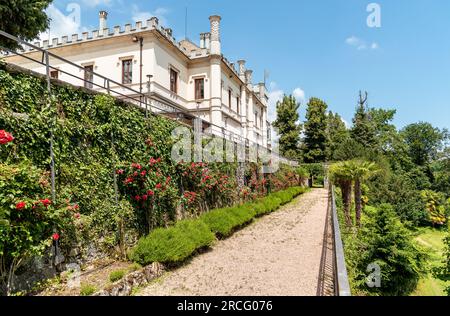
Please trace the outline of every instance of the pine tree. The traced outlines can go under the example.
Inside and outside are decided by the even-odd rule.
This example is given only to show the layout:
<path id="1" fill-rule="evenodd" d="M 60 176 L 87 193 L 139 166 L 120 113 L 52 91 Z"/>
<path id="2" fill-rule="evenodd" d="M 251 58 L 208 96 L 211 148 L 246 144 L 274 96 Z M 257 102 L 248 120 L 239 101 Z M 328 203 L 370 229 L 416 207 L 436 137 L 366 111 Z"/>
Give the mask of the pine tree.
<path id="1" fill-rule="evenodd" d="M 279 142 L 280 150 L 280 154 L 288 158 L 295 159 L 299 159 L 299 149 L 301 126 L 298 122 L 299 120 L 299 114 L 298 112 L 300 105 L 292 95 L 288 96 L 285 95 L 282 101 L 278 102 L 276 107 L 277 113 L 277 118 L 275 122 L 273 122 L 273 126 L 278 129 L 278 133 L 280 136 Z"/>
<path id="2" fill-rule="evenodd" d="M 349 139 L 349 133 L 344 122 L 338 113 L 334 113 L 330 111 L 327 116 L 327 126 L 326 133 L 327 137 L 326 150 L 326 157 L 328 161 L 335 160 L 337 158 L 335 153 L 338 149 L 345 141 Z"/>
<path id="3" fill-rule="evenodd" d="M 358 105 L 356 111 L 355 115 L 353 119 L 353 127 L 351 131 L 351 135 L 354 140 L 366 148 L 372 148 L 376 143 L 376 135 L 374 125 L 371 119 L 371 115 L 366 105 L 368 95 L 366 91 L 364 98 L 360 92 Z"/>
<path id="4" fill-rule="evenodd" d="M 309 101 L 307 106 L 306 121 L 304 125 L 304 132 L 305 136 L 304 141 L 304 162 L 311 163 L 324 162 L 326 159 L 327 131 L 327 104 L 323 101 L 317 98 L 311 98 Z"/>

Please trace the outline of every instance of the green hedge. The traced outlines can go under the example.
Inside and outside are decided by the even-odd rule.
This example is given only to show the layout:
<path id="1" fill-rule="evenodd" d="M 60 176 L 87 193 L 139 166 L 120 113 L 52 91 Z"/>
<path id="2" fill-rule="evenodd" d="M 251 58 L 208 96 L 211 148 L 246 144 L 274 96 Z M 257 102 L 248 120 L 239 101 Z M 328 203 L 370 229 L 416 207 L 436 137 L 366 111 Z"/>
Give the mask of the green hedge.
<path id="1" fill-rule="evenodd" d="M 130 253 L 130 259 L 140 264 L 145 265 L 155 262 L 166 263 L 178 263 L 183 261 L 189 257 L 197 250 L 210 246 L 215 239 L 215 236 L 221 238 L 230 236 L 236 229 L 252 221 L 253 218 L 267 214 L 276 210 L 283 204 L 285 204 L 300 194 L 304 193 L 307 189 L 299 187 L 294 187 L 284 191 L 271 194 L 254 202 L 234 207 L 214 210 L 204 214 L 198 220 L 187 220 L 178 222 L 175 226 L 168 228 L 160 228 L 155 230 L 146 237 L 140 239 L 137 245 Z"/>
<path id="2" fill-rule="evenodd" d="M 155 230 L 147 236 L 140 239 L 138 243 L 130 253 L 130 259 L 142 265 L 146 265 L 153 262 L 168 263 L 175 263 L 183 261 L 190 256 L 197 250 L 210 245 L 215 240 L 215 236 L 203 222 L 199 220 L 192 220 L 190 221 L 182 221 L 170 228 L 159 228 Z"/>

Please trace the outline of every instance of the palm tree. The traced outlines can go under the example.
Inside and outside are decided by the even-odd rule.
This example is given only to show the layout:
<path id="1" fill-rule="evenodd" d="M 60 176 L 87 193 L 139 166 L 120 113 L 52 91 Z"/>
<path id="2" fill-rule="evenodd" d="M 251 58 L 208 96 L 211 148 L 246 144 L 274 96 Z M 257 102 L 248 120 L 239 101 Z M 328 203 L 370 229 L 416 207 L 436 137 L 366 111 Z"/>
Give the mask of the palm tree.
<path id="1" fill-rule="evenodd" d="M 355 213 L 356 223 L 357 227 L 361 227 L 361 217 L 363 205 L 362 198 L 362 183 L 367 179 L 374 175 L 378 170 L 375 163 L 362 160 L 356 159 L 353 160 L 336 163 L 330 167 L 330 175 L 331 181 L 337 184 L 341 188 L 344 207 L 344 212 L 347 226 L 350 227 L 352 224 L 351 214 L 350 216 L 352 190 L 352 186 L 354 183 L 354 191 Z"/>
<path id="2" fill-rule="evenodd" d="M 352 188 L 352 183 L 353 181 L 351 171 L 348 167 L 348 162 L 340 162 L 334 164 L 330 166 L 329 171 L 331 181 L 339 186 L 341 190 L 341 194 L 343 202 L 344 210 L 344 214 L 347 227 L 352 227 L 352 221 L 350 213 L 351 204 Z"/>
<path id="3" fill-rule="evenodd" d="M 363 160 L 356 159 L 346 162 L 349 171 L 352 179 L 354 183 L 354 193 L 355 209 L 355 213 L 356 223 L 357 227 L 361 227 L 361 216 L 363 207 L 362 198 L 362 183 L 374 175 L 379 171 L 375 163 Z"/>

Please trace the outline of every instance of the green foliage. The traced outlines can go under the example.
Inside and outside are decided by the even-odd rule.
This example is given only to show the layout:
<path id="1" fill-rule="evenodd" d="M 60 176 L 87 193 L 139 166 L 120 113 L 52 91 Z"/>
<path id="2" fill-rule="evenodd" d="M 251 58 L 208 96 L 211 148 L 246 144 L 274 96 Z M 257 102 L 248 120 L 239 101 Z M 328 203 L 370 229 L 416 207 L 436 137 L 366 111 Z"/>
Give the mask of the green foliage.
<path id="1" fill-rule="evenodd" d="M 14 272 L 34 256 L 41 255 L 51 245 L 52 235 L 55 229 L 59 231 L 62 236 L 71 234 L 73 215 L 66 207 L 56 204 L 48 199 L 49 191 L 47 174 L 26 162 L 17 165 L 7 165 L 0 162 L 0 280 L 2 287 L 8 291 Z"/>
<path id="2" fill-rule="evenodd" d="M 347 255 L 347 263 L 350 267 L 352 283 L 356 290 L 375 295 L 401 296 L 410 294 L 416 287 L 418 281 L 424 270 L 424 264 L 425 256 L 421 250 L 416 247 L 409 232 L 403 225 L 396 215 L 391 205 L 383 204 L 377 208 L 368 211 L 364 220 L 363 228 L 358 232 L 356 236 L 351 237 L 346 240 Z M 381 267 L 381 288 L 370 288 L 366 285 L 367 269 L 368 265 L 375 263 Z"/>
<path id="3" fill-rule="evenodd" d="M 445 194 L 436 192 L 429 190 L 423 190 L 421 193 L 421 197 L 424 204 L 424 207 L 428 213 L 429 218 L 430 222 L 434 225 L 444 225 L 447 221 L 447 205 L 448 201 L 445 200 Z"/>
<path id="4" fill-rule="evenodd" d="M 0 4 L 0 29 L 21 39 L 30 42 L 47 29 L 49 24 L 49 19 L 44 11 L 53 0 L 3 0 Z M 0 45 L 10 48 L 17 48 L 18 44 L 16 42 L 0 37 Z"/>
<path id="5" fill-rule="evenodd" d="M 408 147 L 409 154 L 415 164 L 422 166 L 428 164 L 432 159 L 436 158 L 438 151 L 442 148 L 444 140 L 446 139 L 447 132 L 434 127 L 428 123 L 421 122 L 408 125 L 401 132 L 405 142 Z"/>
<path id="6" fill-rule="evenodd" d="M 90 296 L 96 292 L 97 290 L 97 289 L 94 285 L 86 284 L 81 284 L 80 295 L 81 296 Z"/>
<path id="7" fill-rule="evenodd" d="M 127 273 L 123 270 L 115 270 L 117 271 L 112 271 L 109 276 L 109 280 L 113 283 L 118 281 L 122 279 L 125 275 Z"/>
<path id="8" fill-rule="evenodd" d="M 297 123 L 299 120 L 299 114 L 298 112 L 300 105 L 293 96 L 287 96 L 285 95 L 282 101 L 278 102 L 276 107 L 277 111 L 277 118 L 275 122 L 273 122 L 273 126 L 277 128 L 280 136 L 279 142 L 280 150 L 280 154 L 288 158 L 295 159 L 299 159 L 299 150 L 301 126 Z"/>
<path id="9" fill-rule="evenodd" d="M 195 251 L 208 246 L 214 241 L 214 235 L 209 229 L 207 225 L 199 220 L 192 220 L 194 221 L 179 222 L 176 226 L 167 228 L 159 228 L 154 230 L 147 236 L 140 239 L 137 245 L 133 249 L 130 254 L 130 259 L 142 265 L 146 265 L 155 262 L 172 264 L 179 263 L 191 256 Z"/>
<path id="10" fill-rule="evenodd" d="M 124 103 L 106 95 L 91 94 L 82 89 L 78 89 L 68 86 L 52 85 L 52 101 L 49 107 L 45 80 L 19 73 L 10 73 L 2 68 L 0 72 L 0 126 L 13 133 L 15 138 L 14 142 L 5 146 L 0 146 L 0 159 L 12 165 L 27 161 L 32 165 L 43 170 L 48 186 L 49 154 L 49 127 L 54 131 L 58 202 L 66 201 L 78 207 L 81 218 L 77 223 L 78 235 L 61 235 L 61 242 L 71 244 L 81 238 L 94 243 L 106 252 L 113 251 L 116 244 L 132 244 L 135 237 L 131 237 L 139 227 L 140 214 L 119 196 L 119 204 L 116 206 L 113 174 L 116 166 L 130 164 L 135 161 L 148 161 L 149 155 L 162 158 L 164 171 L 168 173 L 174 173 L 174 167 L 170 161 L 172 140 L 171 132 L 178 124 L 171 120 L 160 117 L 152 116 L 146 120 L 143 113 L 133 105 Z M 164 203 L 160 203 L 157 213 L 160 218 L 172 218 L 177 206 L 171 199 L 166 199 Z M 174 190 L 166 190 L 165 194 L 174 196 Z M 153 146 L 146 145 L 150 137 Z M 17 179 L 17 184 L 23 180 Z M 0 199 L 0 204 L 6 203 Z"/>
<path id="11" fill-rule="evenodd" d="M 365 105 L 365 101 L 361 100 L 357 108 L 353 120 L 353 126 L 351 130 L 351 137 L 358 143 L 366 148 L 370 148 L 376 145 L 377 142 L 376 137 L 375 128 L 370 116 L 369 111 Z M 361 94 L 359 98 L 361 99 Z"/>
<path id="12" fill-rule="evenodd" d="M 349 138 L 349 133 L 344 122 L 338 113 L 334 113 L 330 111 L 327 115 L 326 137 L 326 157 L 328 161 L 337 160 L 346 160 L 350 158 L 347 157 L 340 157 L 337 155 L 337 151 Z"/>
<path id="13" fill-rule="evenodd" d="M 326 158 L 327 132 L 327 104 L 323 101 L 317 98 L 311 98 L 307 105 L 306 120 L 304 124 L 304 133 L 305 135 L 303 143 L 303 147 L 304 161 L 308 163 L 313 163 L 324 162 Z"/>
<path id="14" fill-rule="evenodd" d="M 216 235 L 221 238 L 228 237 L 238 228 L 250 222 L 254 217 L 263 215 L 276 210 L 284 202 L 286 203 L 301 193 L 305 192 L 305 188 L 293 187 L 285 191 L 272 194 L 253 203 L 249 203 L 238 206 L 227 208 L 214 210 L 204 214 L 199 219 L 193 220 L 183 220 L 178 222 L 175 226 L 167 228 L 159 228 L 153 231 L 146 237 L 141 238 L 130 254 L 130 259 L 140 264 L 145 265 L 155 262 L 174 264 L 182 262 L 192 255 L 195 251 L 211 245 Z"/>
<path id="15" fill-rule="evenodd" d="M 394 172 L 390 170 L 389 166 L 384 165 L 381 172 L 376 175 L 368 184 L 370 189 L 369 198 L 370 196 L 369 202 L 373 205 L 377 205 L 385 203 L 391 204 L 403 223 L 414 226 L 424 225 L 428 223 L 428 214 L 423 206 L 422 200 L 420 196 L 420 191 L 417 187 L 415 181 L 409 177 L 408 173 L 400 170 Z"/>

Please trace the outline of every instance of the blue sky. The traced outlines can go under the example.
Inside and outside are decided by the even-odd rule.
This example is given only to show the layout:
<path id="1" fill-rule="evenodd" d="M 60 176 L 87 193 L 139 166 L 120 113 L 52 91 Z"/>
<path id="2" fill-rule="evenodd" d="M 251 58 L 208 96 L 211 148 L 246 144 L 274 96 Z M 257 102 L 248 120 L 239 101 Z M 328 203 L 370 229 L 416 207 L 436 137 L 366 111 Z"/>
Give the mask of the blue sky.
<path id="1" fill-rule="evenodd" d="M 395 121 L 398 128 L 417 121 L 427 121 L 441 128 L 450 126 L 450 1 L 446 0 L 279 0 L 154 0 L 150 1 L 128 0 L 56 0 L 49 12 L 53 19 L 51 34 L 59 35 L 98 28 L 98 10 L 103 9 L 109 11 L 108 26 L 120 25 L 155 15 L 168 27 L 172 28 L 177 39 L 184 38 L 185 8 L 188 7 L 188 37 L 197 43 L 200 32 L 209 31 L 209 16 L 215 14 L 222 15 L 222 48 L 225 55 L 231 62 L 241 58 L 247 60 L 247 67 L 254 70 L 254 81 L 263 81 L 264 68 L 270 72 L 269 82 L 272 106 L 283 93 L 293 93 L 301 99 L 307 99 L 313 96 L 325 99 L 331 110 L 340 113 L 347 122 L 351 122 L 359 90 L 369 91 L 369 106 L 398 109 Z M 366 9 L 371 2 L 377 2 L 381 8 L 381 28 L 369 28 L 366 22 L 369 13 Z M 69 3 L 77 3 L 81 6 L 80 21 L 73 21 L 66 18 L 74 13 L 66 10 Z M 303 119 L 305 111 L 304 100 L 301 113 Z"/>

